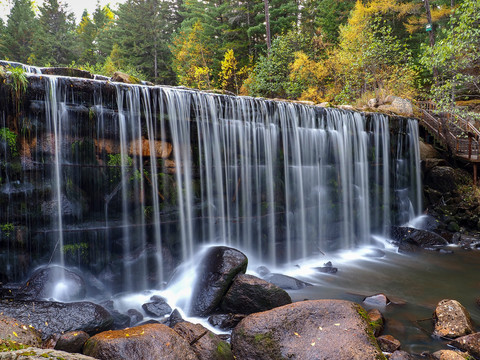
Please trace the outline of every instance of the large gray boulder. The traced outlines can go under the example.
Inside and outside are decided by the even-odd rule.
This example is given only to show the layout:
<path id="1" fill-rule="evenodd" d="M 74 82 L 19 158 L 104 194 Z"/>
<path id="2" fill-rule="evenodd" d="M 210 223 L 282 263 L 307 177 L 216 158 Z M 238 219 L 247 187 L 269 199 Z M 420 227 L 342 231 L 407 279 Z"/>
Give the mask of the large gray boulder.
<path id="1" fill-rule="evenodd" d="M 286 291 L 273 284 L 252 275 L 240 274 L 235 277 L 233 283 L 224 297 L 220 308 L 227 313 L 244 314 L 249 314 L 269 310 L 281 306 L 292 303 L 290 296 Z"/>
<path id="2" fill-rule="evenodd" d="M 455 338 L 470 334 L 474 332 L 474 328 L 468 311 L 456 300 L 444 299 L 438 303 L 434 313 L 435 326 L 434 331 L 435 336 L 450 338 Z"/>
<path id="3" fill-rule="evenodd" d="M 222 299 L 228 290 L 234 278 L 237 274 L 246 272 L 248 260 L 246 256 L 241 252 L 235 249 L 223 246 L 218 246 L 208 249 L 199 266 L 198 271 L 198 277 L 193 291 L 191 308 L 190 313 L 194 316 L 208 316 L 219 306 Z"/>
<path id="4" fill-rule="evenodd" d="M 44 301 L 10 301 L 0 300 L 0 312 L 7 316 L 14 318 L 20 322 L 30 325 L 41 332 L 42 340 L 46 339 L 52 335 L 70 331 L 81 330 L 86 332 L 92 335 L 102 331 L 110 329 L 113 324 L 113 319 L 108 311 L 99 305 L 89 302 L 84 302 L 64 303 Z"/>
<path id="5" fill-rule="evenodd" d="M 367 314 L 359 305 L 349 301 L 341 300 L 317 300 L 299 302 L 287 305 L 264 312 L 249 315 L 236 326 L 232 333 L 232 349 L 236 360 L 247 360 L 260 359 L 264 360 L 293 359 L 311 360 L 318 359 L 353 360 L 367 360 L 384 358 L 375 340 L 371 329 L 365 319 Z"/>
<path id="6" fill-rule="evenodd" d="M 88 340 L 84 346 L 83 353 L 94 358 L 102 360 L 156 360 L 160 359 L 165 360 L 199 360 L 187 341 L 176 332 L 167 326 L 162 324 L 148 324 L 126 329 L 103 332 L 92 337 Z"/>

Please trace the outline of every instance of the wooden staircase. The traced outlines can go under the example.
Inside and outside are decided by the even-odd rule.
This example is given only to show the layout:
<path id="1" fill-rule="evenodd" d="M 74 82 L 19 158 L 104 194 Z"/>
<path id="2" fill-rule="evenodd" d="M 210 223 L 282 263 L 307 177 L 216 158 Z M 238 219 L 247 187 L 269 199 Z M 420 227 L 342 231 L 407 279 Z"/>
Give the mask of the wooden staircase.
<path id="1" fill-rule="evenodd" d="M 460 160 L 473 164 L 474 180 L 474 185 L 476 185 L 477 173 L 477 165 L 480 161 L 479 155 L 480 151 L 479 140 L 480 142 L 480 132 L 471 122 L 457 114 L 450 112 L 436 112 L 436 107 L 434 103 L 430 101 L 417 102 L 416 108 L 420 113 L 420 125 L 424 127 L 435 139 L 442 146 L 451 153 L 452 156 Z"/>

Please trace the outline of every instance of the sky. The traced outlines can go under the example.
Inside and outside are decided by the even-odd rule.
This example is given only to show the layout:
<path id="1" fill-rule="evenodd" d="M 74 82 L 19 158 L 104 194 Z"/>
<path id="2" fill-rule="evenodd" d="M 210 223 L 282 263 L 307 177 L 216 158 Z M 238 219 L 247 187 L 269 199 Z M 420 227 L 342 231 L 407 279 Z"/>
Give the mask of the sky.
<path id="1" fill-rule="evenodd" d="M 116 8 L 117 3 L 125 1 L 123 0 L 63 0 L 59 0 L 60 3 L 67 5 L 67 9 L 75 14 L 77 25 L 80 20 L 84 9 L 86 9 L 91 15 L 95 9 L 98 1 L 102 7 L 103 6 L 110 3 L 112 8 Z M 6 21 L 8 15 L 10 11 L 9 9 L 13 6 L 13 0 L 0 0 L 0 17 Z M 42 5 L 43 0 L 33 0 L 34 5 L 37 7 Z"/>

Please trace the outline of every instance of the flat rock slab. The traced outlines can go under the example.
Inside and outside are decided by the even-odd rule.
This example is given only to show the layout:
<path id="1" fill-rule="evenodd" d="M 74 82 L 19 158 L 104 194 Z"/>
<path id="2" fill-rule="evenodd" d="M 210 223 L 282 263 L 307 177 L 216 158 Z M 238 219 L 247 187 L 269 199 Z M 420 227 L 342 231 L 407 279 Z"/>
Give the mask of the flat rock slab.
<path id="1" fill-rule="evenodd" d="M 25 324 L 19 324 L 17 320 L 0 314 L 0 339 L 15 341 L 22 344 L 32 346 L 41 346 L 41 334 L 36 330 L 32 327 Z"/>
<path id="2" fill-rule="evenodd" d="M 384 359 L 382 354 L 365 319 L 366 313 L 359 305 L 349 301 L 339 300 L 316 300 L 299 302 L 287 305 L 264 312 L 252 314 L 243 319 L 232 332 L 232 349 L 236 360 L 251 360 L 255 359 L 270 360 L 286 359 L 309 360 L 361 360 Z"/>
<path id="3" fill-rule="evenodd" d="M 4 352 L 0 352 L 0 360 L 44 360 L 48 359 L 55 360 L 63 359 L 64 360 L 94 360 L 96 359 L 89 356 L 78 354 L 74 354 L 62 351 L 55 350 L 49 349 L 42 349 L 31 347 L 25 349 L 13 351 Z"/>
<path id="4" fill-rule="evenodd" d="M 84 302 L 64 303 L 44 301 L 0 301 L 0 312 L 7 316 L 11 317 L 24 324 L 33 326 L 36 329 L 41 332 L 42 340 L 44 340 L 56 333 L 62 333 L 70 331 L 82 330 L 92 335 L 110 328 L 113 323 L 113 319 L 107 310 L 96 304 L 89 302 Z"/>

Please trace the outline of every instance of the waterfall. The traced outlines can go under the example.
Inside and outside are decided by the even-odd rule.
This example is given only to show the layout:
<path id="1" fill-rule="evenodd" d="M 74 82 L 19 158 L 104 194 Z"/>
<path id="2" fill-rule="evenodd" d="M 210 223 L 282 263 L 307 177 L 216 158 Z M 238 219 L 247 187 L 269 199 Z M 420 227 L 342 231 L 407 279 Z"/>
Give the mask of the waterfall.
<path id="1" fill-rule="evenodd" d="M 25 223 L 33 223 L 29 233 L 32 248 L 39 248 L 38 253 L 30 255 L 34 264 L 48 263 L 54 252 L 54 262 L 87 269 L 109 284 L 112 291 L 137 290 L 162 286 L 179 263 L 190 260 L 202 245 L 224 244 L 238 248 L 267 264 L 278 265 L 339 250 L 372 244 L 372 234 L 387 234 L 390 225 L 402 223 L 422 211 L 418 127 L 415 120 L 290 103 L 242 97 L 235 97 L 167 87 L 133 85 L 55 76 L 29 74 L 30 83 L 44 86 L 44 93 L 33 93 L 29 101 L 29 121 L 37 124 L 35 138 L 24 138 L 30 149 L 30 161 L 37 167 L 25 174 L 25 179 L 41 190 L 51 183 L 50 199 L 46 199 L 44 189 L 31 200 L 38 220 L 24 219 Z M 46 238 L 51 244 L 45 249 Z"/>

